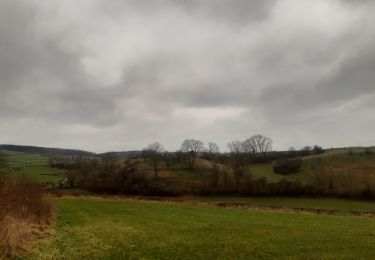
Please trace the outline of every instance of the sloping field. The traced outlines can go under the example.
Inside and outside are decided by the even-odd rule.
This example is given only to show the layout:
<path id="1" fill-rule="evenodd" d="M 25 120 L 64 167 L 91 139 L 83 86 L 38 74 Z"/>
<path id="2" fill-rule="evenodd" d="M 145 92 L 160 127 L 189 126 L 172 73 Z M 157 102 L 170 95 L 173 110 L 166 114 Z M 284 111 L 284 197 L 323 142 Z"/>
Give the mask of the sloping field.
<path id="1" fill-rule="evenodd" d="M 43 258 L 86 259 L 303 259 L 375 259 L 375 218 L 365 217 L 316 215 L 288 213 L 262 212 L 249 210 L 166 204 L 158 202 L 132 201 L 115 201 L 96 199 L 63 199 L 56 199 L 56 210 L 55 237 L 40 243 L 40 250 L 31 257 L 37 259 Z"/>
<path id="2" fill-rule="evenodd" d="M 249 167 L 249 172 L 254 179 L 265 178 L 271 182 L 276 182 L 285 179 L 292 181 L 298 181 L 305 184 L 310 183 L 316 175 L 326 172 L 352 174 L 368 174 L 370 175 L 375 173 L 375 152 L 369 148 L 370 153 L 366 154 L 365 152 L 365 148 L 357 148 L 349 149 L 340 148 L 336 149 L 332 149 L 328 150 L 323 154 L 305 157 L 303 159 L 303 164 L 301 170 L 297 173 L 284 176 L 273 172 L 273 163 L 255 164 L 251 164 Z M 349 151 L 353 151 L 350 154 Z"/>
<path id="3" fill-rule="evenodd" d="M 7 160 L 9 164 L 12 176 L 16 178 L 26 180 L 38 182 L 45 183 L 49 182 L 56 183 L 60 180 L 65 171 L 60 169 L 50 167 L 48 163 L 48 157 L 37 154 L 25 153 L 10 151 L 3 151 L 7 156 Z"/>

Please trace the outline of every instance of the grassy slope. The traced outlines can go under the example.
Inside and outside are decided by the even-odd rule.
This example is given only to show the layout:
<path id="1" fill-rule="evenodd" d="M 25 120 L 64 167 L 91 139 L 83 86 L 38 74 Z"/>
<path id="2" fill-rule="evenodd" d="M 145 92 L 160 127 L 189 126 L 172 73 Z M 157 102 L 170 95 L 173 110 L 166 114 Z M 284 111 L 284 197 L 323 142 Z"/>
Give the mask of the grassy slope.
<path id="1" fill-rule="evenodd" d="M 327 150 L 324 154 L 305 157 L 303 161 L 303 165 L 301 170 L 299 173 L 286 176 L 273 173 L 273 167 L 271 163 L 267 164 L 254 164 L 249 166 L 250 173 L 255 179 L 263 177 L 267 178 L 268 181 L 275 182 L 284 178 L 291 181 L 295 180 L 304 183 L 309 183 L 316 173 L 328 170 L 334 170 L 338 172 L 353 173 L 364 170 L 369 173 L 375 172 L 375 154 L 364 155 L 365 148 L 355 148 L 351 149 L 347 148 L 341 148 L 337 149 L 333 149 Z M 353 154 L 349 155 L 349 150 L 352 150 Z"/>
<path id="2" fill-rule="evenodd" d="M 259 212 L 235 209 L 210 208 L 182 205 L 171 205 L 152 202 L 57 199 L 56 240 L 46 245 L 41 244 L 41 249 L 33 258 L 59 258 L 63 256 L 67 259 L 140 259 L 283 259 L 322 259 L 373 259 L 375 255 L 375 219 L 362 217 L 325 216 L 296 214 Z"/>
<path id="3" fill-rule="evenodd" d="M 50 167 L 48 163 L 48 157 L 36 154 L 23 153 L 19 152 L 9 151 L 4 151 L 7 156 L 7 158 L 11 170 L 11 174 L 17 178 L 39 182 L 51 182 L 56 183 L 60 180 L 62 175 L 64 174 L 64 170 L 59 169 Z"/>

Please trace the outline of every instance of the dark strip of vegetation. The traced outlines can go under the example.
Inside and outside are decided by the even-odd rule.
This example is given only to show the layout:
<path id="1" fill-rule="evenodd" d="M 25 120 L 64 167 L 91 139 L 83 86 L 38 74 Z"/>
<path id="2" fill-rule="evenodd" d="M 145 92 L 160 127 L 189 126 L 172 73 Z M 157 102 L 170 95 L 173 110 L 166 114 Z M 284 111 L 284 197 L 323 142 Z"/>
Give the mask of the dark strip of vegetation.
<path id="1" fill-rule="evenodd" d="M 5 145 L 0 145 L 0 150 L 5 150 L 18 152 L 29 153 L 39 154 L 43 155 L 52 156 L 68 157 L 77 156 L 95 156 L 95 154 L 90 152 L 79 150 L 70 149 L 50 148 L 31 146 L 11 145 L 3 144 Z"/>
<path id="2" fill-rule="evenodd" d="M 264 178 L 254 178 L 249 170 L 249 165 L 246 154 L 234 154 L 230 156 L 214 158 L 209 161 L 197 157 L 193 171 L 191 168 L 189 155 L 178 154 L 161 157 L 159 163 L 158 174 L 155 175 L 155 163 L 146 157 L 135 160 L 123 160 L 114 158 L 98 159 L 80 159 L 75 162 L 75 168 L 67 173 L 68 187 L 79 187 L 95 193 L 133 195 L 157 196 L 202 195 L 231 195 L 236 194 L 246 196 L 327 196 L 368 199 L 375 198 L 375 172 L 368 169 L 358 170 L 351 172 L 332 171 L 332 169 L 327 169 L 316 173 L 311 181 L 307 183 L 301 183 L 300 181 L 283 179 L 273 183 Z M 160 176 L 160 172 L 176 168 L 186 164 L 185 170 L 191 172 L 193 177 L 186 178 L 182 177 L 177 177 Z M 287 159 L 281 166 L 279 161 L 274 165 L 282 169 L 282 174 L 289 174 L 290 169 L 295 170 L 300 167 L 301 159 Z M 313 160 L 309 163 L 319 163 L 319 160 Z M 149 168 L 144 167 L 149 164 Z"/>

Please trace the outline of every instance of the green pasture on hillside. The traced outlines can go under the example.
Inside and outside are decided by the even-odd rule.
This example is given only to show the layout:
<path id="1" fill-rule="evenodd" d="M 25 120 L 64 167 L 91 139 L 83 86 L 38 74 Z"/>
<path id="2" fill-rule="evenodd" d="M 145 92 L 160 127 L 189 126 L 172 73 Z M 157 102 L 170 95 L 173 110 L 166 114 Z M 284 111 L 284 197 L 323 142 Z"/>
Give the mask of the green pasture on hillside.
<path id="1" fill-rule="evenodd" d="M 57 183 L 61 178 L 65 171 L 60 169 L 54 168 L 49 166 L 48 161 L 48 157 L 37 154 L 25 153 L 10 151 L 3 151 L 7 156 L 7 160 L 9 164 L 11 176 L 19 179 L 38 182 L 44 183 L 48 182 Z"/>

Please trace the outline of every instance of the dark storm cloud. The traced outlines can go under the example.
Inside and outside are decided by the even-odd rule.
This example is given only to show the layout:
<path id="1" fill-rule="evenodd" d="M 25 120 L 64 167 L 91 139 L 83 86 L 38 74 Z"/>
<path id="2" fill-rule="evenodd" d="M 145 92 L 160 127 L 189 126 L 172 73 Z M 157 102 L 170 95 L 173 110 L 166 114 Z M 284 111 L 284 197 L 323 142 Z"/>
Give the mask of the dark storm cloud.
<path id="1" fill-rule="evenodd" d="M 0 126 L 2 130 L 0 143 L 20 143 L 83 148 L 97 150 L 139 148 L 157 139 L 171 149 L 176 149 L 184 138 L 192 137 L 216 141 L 223 147 L 229 140 L 245 138 L 254 133 L 263 133 L 274 137 L 276 148 L 317 143 L 328 146 L 345 145 L 365 145 L 375 141 L 372 133 L 375 127 L 371 123 L 373 106 L 370 101 L 375 94 L 374 82 L 375 54 L 373 49 L 375 32 L 373 13 L 375 9 L 373 1 L 333 0 L 329 1 L 287 0 L 222 0 L 212 1 L 188 0 L 112 1 L 90 0 L 74 1 L 0 0 Z M 361 125 L 363 130 L 355 139 L 351 139 Z M 344 130 L 341 135 L 334 134 L 337 127 Z M 352 125 L 345 126 L 349 119 Z"/>

